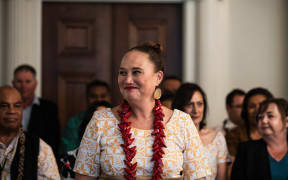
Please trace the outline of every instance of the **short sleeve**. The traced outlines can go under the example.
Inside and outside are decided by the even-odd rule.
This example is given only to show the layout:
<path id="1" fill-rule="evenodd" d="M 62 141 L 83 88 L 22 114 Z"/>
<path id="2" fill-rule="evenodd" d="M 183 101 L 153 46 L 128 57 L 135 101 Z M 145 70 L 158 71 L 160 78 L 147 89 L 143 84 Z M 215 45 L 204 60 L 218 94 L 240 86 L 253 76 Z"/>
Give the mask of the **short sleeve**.
<path id="1" fill-rule="evenodd" d="M 229 155 L 227 146 L 226 141 L 222 133 L 220 131 L 217 133 L 216 140 L 216 145 L 218 150 L 217 157 L 217 164 L 228 162 L 232 161 L 230 159 L 230 155 Z"/>
<path id="2" fill-rule="evenodd" d="M 208 176 L 209 175 L 211 175 L 211 169 L 208 164 L 208 159 L 207 154 L 203 153 L 205 152 L 200 138 L 197 130 L 192 120 L 189 115 L 187 115 L 183 118 L 186 118 L 185 123 L 184 135 L 185 140 L 184 161 L 183 165 L 184 175 L 184 179 L 195 179 Z"/>
<path id="3" fill-rule="evenodd" d="M 79 174 L 85 175 L 87 176 L 98 177 L 100 172 L 100 134 L 98 131 L 99 127 L 97 122 L 100 117 L 98 116 L 97 112 L 95 112 L 86 129 L 81 142 L 77 156 L 74 168 L 74 171 Z"/>
<path id="4" fill-rule="evenodd" d="M 51 147 L 42 140 L 40 138 L 40 151 L 38 157 L 38 178 L 39 180 L 46 179 L 44 180 L 51 179 L 56 180 L 60 180 L 60 176 L 58 170 L 57 164 L 52 150 Z"/>

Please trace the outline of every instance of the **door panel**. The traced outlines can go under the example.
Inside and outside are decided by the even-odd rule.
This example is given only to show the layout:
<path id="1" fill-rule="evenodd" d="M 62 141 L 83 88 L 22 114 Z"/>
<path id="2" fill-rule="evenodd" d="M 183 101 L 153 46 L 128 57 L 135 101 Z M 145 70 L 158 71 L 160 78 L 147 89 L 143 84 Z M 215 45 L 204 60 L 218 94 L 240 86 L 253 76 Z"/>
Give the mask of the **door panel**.
<path id="1" fill-rule="evenodd" d="M 43 21 L 42 67 L 43 97 L 53 100 L 58 103 L 61 126 L 61 130 L 65 125 L 67 120 L 72 116 L 86 109 L 86 97 L 85 88 L 87 83 L 94 79 L 99 79 L 108 82 L 111 86 L 113 100 L 115 104 L 120 101 L 121 98 L 117 83 L 117 77 L 119 65 L 124 52 L 129 48 L 143 42 L 150 40 L 160 42 L 166 50 L 165 54 L 166 74 L 181 76 L 182 59 L 181 52 L 182 48 L 181 27 L 181 15 L 182 6 L 178 4 L 116 4 L 83 3 L 43 3 Z"/>
<path id="2" fill-rule="evenodd" d="M 111 75 L 111 5 L 102 4 L 66 3 L 44 3 L 43 10 L 43 96 L 58 103 L 60 120 L 62 129 L 69 118 L 77 113 L 86 109 L 86 84 L 95 78 L 103 80 L 110 83 Z"/>

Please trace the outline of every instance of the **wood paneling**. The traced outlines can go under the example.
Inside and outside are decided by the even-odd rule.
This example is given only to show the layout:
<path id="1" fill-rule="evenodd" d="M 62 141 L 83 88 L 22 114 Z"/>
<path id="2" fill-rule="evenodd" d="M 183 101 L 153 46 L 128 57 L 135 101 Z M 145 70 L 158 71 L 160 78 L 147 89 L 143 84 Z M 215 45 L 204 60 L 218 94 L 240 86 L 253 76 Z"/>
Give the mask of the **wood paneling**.
<path id="1" fill-rule="evenodd" d="M 43 21 L 42 68 L 43 96 L 58 103 L 60 114 L 61 128 L 63 128 L 69 118 L 79 112 L 85 109 L 86 103 L 86 96 L 85 89 L 86 83 L 94 78 L 106 81 L 111 85 L 113 101 L 117 103 L 121 98 L 117 83 L 118 70 L 121 59 L 125 51 L 129 48 L 145 41 L 152 40 L 161 43 L 166 51 L 166 74 L 181 76 L 182 59 L 181 52 L 182 48 L 181 27 L 181 12 L 182 8 L 180 4 L 111 4 L 89 3 L 50 3 L 46 2 L 43 6 Z"/>
<path id="2" fill-rule="evenodd" d="M 67 19 L 65 20 L 61 20 L 58 24 L 58 45 L 59 43 L 58 51 L 58 55 L 63 56 L 68 55 L 69 56 L 77 55 L 81 55 L 92 56 L 95 48 L 94 45 L 95 45 L 94 41 L 95 37 L 94 29 L 93 27 L 95 26 L 93 20 L 78 20 L 78 21 L 74 19 L 69 20 Z"/>
<path id="3" fill-rule="evenodd" d="M 158 42 L 163 46 L 164 50 L 166 46 L 167 34 L 167 21 L 163 20 L 130 20 L 129 23 L 129 48 L 133 47 L 144 42 L 148 39 L 155 42 Z"/>
<path id="4" fill-rule="evenodd" d="M 93 73 L 73 73 L 69 72 L 71 73 L 60 73 L 57 80 L 58 84 L 58 90 L 57 88 L 58 96 L 58 100 L 57 100 L 59 107 L 59 118 L 62 119 L 67 119 L 70 117 L 74 116 L 76 112 L 83 111 L 86 109 L 86 98 L 85 93 L 86 95 L 86 84 L 88 83 L 95 78 Z M 65 121 L 61 121 L 60 126 L 63 130 L 65 123 Z"/>

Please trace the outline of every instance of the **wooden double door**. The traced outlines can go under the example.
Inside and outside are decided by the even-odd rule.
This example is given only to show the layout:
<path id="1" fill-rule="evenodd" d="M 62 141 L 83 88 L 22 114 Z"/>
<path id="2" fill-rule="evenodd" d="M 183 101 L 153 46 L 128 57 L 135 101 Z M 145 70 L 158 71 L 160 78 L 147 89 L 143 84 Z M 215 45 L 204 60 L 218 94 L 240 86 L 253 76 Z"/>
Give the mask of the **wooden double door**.
<path id="1" fill-rule="evenodd" d="M 98 79 L 106 81 L 111 86 L 112 92 L 113 102 L 117 103 L 121 98 L 118 88 L 117 81 L 118 68 L 123 54 L 127 49 L 140 43 L 150 40 L 159 42 L 163 45 L 165 52 L 166 75 L 173 75 L 182 76 L 182 5 L 178 4 L 122 4 L 78 3 L 43 3 L 42 48 L 42 90 L 43 97 L 52 100 L 58 104 L 59 110 L 59 116 L 62 130 L 68 118 L 86 109 L 86 84 L 93 79 Z"/>

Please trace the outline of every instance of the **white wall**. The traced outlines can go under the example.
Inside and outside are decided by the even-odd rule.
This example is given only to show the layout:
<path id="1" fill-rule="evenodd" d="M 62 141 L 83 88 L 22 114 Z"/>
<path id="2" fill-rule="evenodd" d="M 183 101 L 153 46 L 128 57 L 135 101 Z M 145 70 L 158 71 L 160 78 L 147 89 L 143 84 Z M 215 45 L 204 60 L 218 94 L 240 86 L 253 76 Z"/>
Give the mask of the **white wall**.
<path id="1" fill-rule="evenodd" d="M 280 96 L 288 98 L 288 82 L 286 79 L 287 74 L 286 71 L 288 58 L 287 51 L 288 38 L 287 17 L 288 4 L 286 0 L 201 0 L 199 3 L 199 17 L 200 21 L 199 32 L 199 55 L 198 59 L 199 63 L 199 84 L 203 87 L 207 94 L 210 107 L 208 118 L 208 126 L 213 127 L 219 125 L 226 116 L 225 107 L 225 97 L 228 92 L 234 88 L 241 88 L 247 91 L 254 87 L 261 86 L 269 89 L 276 96 Z"/>
<path id="2" fill-rule="evenodd" d="M 288 97 L 287 82 L 287 75 L 286 71 L 288 58 L 286 51 L 288 42 L 287 14 L 288 6 L 287 0 L 231 0 L 230 18 L 231 34 L 231 71 L 232 71 L 230 79 L 232 87 L 242 87 L 248 90 L 256 86 L 262 86 L 268 88 L 276 96 L 283 96 Z"/>
<path id="3" fill-rule="evenodd" d="M 5 41 L 5 46 L 8 49 L 4 52 L 6 56 L 5 61 L 6 75 L 5 82 L 11 84 L 13 77 L 14 70 L 18 65 L 23 64 L 30 64 L 36 69 L 37 73 L 37 80 L 39 81 L 38 86 L 36 90 L 36 94 L 39 95 L 41 94 L 41 74 L 42 76 L 41 67 L 41 22 L 42 16 L 41 17 L 42 8 L 41 10 L 42 2 L 38 0 L 9 0 L 6 7 L 7 35 Z"/>
<path id="4" fill-rule="evenodd" d="M 198 23 L 198 37 L 199 39 L 197 44 L 198 52 L 198 76 L 197 81 L 207 94 L 208 101 L 209 107 L 208 111 L 207 122 L 208 126 L 212 127 L 216 126 L 223 121 L 226 115 L 225 109 L 224 100 L 226 93 L 230 88 L 229 75 L 230 66 L 229 65 L 229 35 L 230 31 L 229 18 L 229 0 L 223 0 L 221 1 L 217 0 L 202 0 L 198 2 L 198 10 L 199 14 Z"/>

